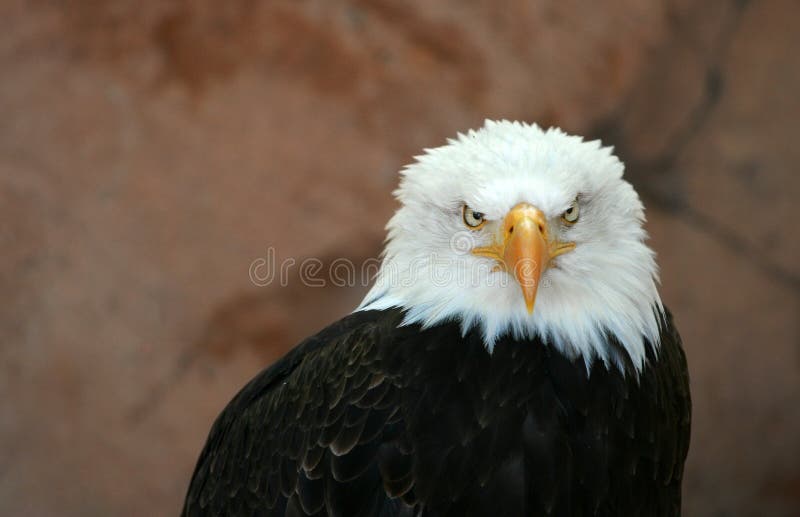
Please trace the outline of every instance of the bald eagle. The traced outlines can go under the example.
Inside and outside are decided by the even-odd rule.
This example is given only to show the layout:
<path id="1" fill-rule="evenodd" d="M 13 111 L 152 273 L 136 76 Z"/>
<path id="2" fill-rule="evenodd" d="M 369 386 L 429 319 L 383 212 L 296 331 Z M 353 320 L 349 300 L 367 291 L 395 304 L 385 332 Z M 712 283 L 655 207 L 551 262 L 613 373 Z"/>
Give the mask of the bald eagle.
<path id="1" fill-rule="evenodd" d="M 623 164 L 601 143 L 528 124 L 486 121 L 485 125 L 424 153 L 404 169 L 396 196 L 401 206 L 388 224 L 388 240 L 373 288 L 353 313 L 309 338 L 247 384 L 217 418 L 195 468 L 183 509 L 183 515 L 367 516 L 679 516 L 682 474 L 689 443 L 690 401 L 687 367 L 679 335 L 657 292 L 657 265 L 645 238 L 643 206 L 631 185 L 623 179 Z"/>

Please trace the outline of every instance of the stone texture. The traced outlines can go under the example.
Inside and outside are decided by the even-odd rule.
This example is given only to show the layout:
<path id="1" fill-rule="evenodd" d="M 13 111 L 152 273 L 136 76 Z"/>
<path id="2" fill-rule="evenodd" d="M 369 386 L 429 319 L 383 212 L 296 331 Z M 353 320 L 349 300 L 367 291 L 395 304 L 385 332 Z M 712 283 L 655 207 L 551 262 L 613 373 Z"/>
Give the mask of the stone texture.
<path id="1" fill-rule="evenodd" d="M 366 288 L 310 287 L 299 262 L 319 256 L 325 269 L 341 256 L 360 264 L 379 251 L 398 169 L 417 151 L 489 118 L 526 119 L 600 137 L 617 147 L 649 208 L 650 230 L 662 264 L 663 295 L 680 323 L 690 361 L 696 411 L 685 494 L 687 515 L 796 515 L 800 510 L 800 413 L 796 408 L 800 393 L 800 287 L 798 219 L 793 210 L 800 183 L 792 168 L 800 157 L 793 139 L 800 87 L 796 1 L 613 1 L 597 4 L 566 1 L 274 1 L 58 2 L 9 0 L 0 5 L 0 213 L 0 287 L 5 295 L 0 319 L 0 515 L 144 515 L 177 513 L 195 460 L 214 416 L 247 379 L 305 336 L 352 309 Z M 278 259 L 297 258 L 285 281 L 258 288 L 248 274 L 255 261 L 267 258 L 272 247 Z"/>

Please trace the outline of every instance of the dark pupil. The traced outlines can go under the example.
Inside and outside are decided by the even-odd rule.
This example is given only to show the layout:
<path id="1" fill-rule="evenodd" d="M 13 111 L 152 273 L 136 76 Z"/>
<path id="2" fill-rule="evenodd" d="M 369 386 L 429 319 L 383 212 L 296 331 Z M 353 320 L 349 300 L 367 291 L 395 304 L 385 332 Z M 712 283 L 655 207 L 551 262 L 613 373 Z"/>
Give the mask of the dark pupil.
<path id="1" fill-rule="evenodd" d="M 574 208 L 575 207 L 570 207 L 566 212 L 567 214 L 571 214 L 573 212 Z"/>
<path id="2" fill-rule="evenodd" d="M 476 220 L 482 220 L 484 216 L 485 215 L 479 212 L 473 212 L 473 218 Z"/>

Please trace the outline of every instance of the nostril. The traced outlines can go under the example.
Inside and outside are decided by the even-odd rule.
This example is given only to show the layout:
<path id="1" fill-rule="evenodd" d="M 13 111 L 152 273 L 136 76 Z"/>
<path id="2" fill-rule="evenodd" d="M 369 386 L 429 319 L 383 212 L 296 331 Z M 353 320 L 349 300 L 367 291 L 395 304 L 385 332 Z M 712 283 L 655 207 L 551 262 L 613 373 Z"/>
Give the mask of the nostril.
<path id="1" fill-rule="evenodd" d="M 544 233 L 544 225 L 541 223 L 539 223 L 538 228 L 541 233 Z"/>
<path id="2" fill-rule="evenodd" d="M 514 230 L 514 226 L 511 226 L 508 231 L 509 234 L 512 234 Z"/>

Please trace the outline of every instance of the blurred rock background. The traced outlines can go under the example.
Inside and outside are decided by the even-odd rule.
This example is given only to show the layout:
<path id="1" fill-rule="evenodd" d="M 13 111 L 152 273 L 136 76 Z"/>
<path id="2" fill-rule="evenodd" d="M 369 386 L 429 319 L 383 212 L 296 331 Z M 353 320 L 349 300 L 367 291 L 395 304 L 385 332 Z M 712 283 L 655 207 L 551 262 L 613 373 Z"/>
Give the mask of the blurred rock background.
<path id="1" fill-rule="evenodd" d="M 292 269 L 288 285 L 254 286 L 248 269 L 273 246 L 278 257 L 366 260 L 379 252 L 398 169 L 421 150 L 490 118 L 521 119 L 601 138 L 616 147 L 648 208 L 650 234 L 662 267 L 663 297 L 676 315 L 689 357 L 695 403 L 693 436 L 684 491 L 686 516 L 800 516 L 800 235 L 797 124 L 800 119 L 800 3 L 790 0 L 521 1 L 457 0 L 91 1 L 1 0 L 0 5 L 0 492 L 1 515 L 176 515 L 211 421 L 245 381 L 305 336 L 352 310 L 365 288 L 305 287 Z"/>

